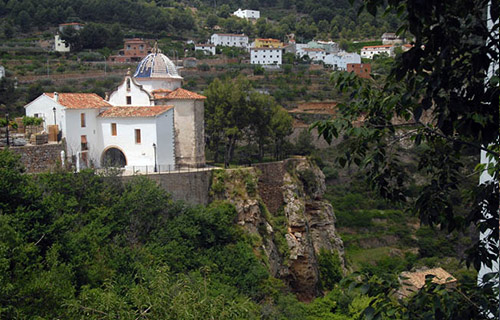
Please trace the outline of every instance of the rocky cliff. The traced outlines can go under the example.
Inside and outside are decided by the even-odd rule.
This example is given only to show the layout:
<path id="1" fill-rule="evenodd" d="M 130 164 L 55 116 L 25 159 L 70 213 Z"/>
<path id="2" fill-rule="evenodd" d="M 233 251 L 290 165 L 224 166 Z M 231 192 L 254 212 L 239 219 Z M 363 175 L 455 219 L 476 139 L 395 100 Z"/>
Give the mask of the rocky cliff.
<path id="1" fill-rule="evenodd" d="M 318 264 L 318 255 L 322 252 L 336 252 L 343 259 L 343 244 L 335 229 L 335 218 L 332 206 L 321 198 L 325 190 L 324 175 L 318 167 L 305 158 L 297 158 L 274 163 L 262 164 L 250 168 L 230 170 L 221 170 L 214 173 L 211 190 L 212 199 L 228 201 L 235 205 L 238 213 L 237 224 L 243 227 L 252 237 L 257 254 L 261 255 L 273 276 L 284 280 L 287 285 L 302 300 L 308 301 L 321 293 L 320 276 Z"/>

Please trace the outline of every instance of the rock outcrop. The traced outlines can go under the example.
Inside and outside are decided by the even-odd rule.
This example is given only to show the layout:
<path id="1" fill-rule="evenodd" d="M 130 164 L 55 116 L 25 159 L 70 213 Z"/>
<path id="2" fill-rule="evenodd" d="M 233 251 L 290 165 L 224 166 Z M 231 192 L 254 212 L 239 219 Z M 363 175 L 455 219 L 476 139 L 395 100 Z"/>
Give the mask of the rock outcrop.
<path id="1" fill-rule="evenodd" d="M 335 229 L 335 217 L 332 206 L 322 199 L 325 189 L 324 175 L 318 167 L 305 158 L 295 158 L 279 162 L 258 165 L 250 168 L 220 171 L 215 173 L 212 185 L 212 199 L 226 200 L 235 205 L 238 213 L 236 222 L 254 237 L 258 237 L 262 241 L 256 241 L 257 249 L 261 251 L 272 275 L 285 281 L 289 288 L 302 300 L 307 301 L 321 294 L 320 277 L 318 265 L 318 256 L 321 251 L 337 252 L 343 261 L 343 244 Z"/>

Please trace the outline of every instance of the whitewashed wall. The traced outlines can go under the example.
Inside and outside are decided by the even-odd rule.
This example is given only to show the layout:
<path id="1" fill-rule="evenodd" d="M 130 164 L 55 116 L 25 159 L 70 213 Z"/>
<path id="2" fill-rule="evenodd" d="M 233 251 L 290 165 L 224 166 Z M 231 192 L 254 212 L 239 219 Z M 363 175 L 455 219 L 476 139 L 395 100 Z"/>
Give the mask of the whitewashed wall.
<path id="1" fill-rule="evenodd" d="M 100 137 L 100 132 L 98 128 L 97 117 L 99 113 L 99 109 L 65 109 L 66 125 L 66 137 L 67 151 L 69 156 L 74 155 L 81 151 L 81 136 L 86 135 L 88 147 L 88 151 L 87 152 L 92 165 L 98 166 L 100 163 L 100 156 L 102 149 L 102 141 Z M 85 113 L 86 125 L 85 127 L 81 127 L 81 113 Z"/>
<path id="2" fill-rule="evenodd" d="M 167 166 L 170 165 L 173 169 L 175 165 L 174 128 L 174 111 L 175 110 L 171 109 L 166 112 L 160 115 L 156 118 L 157 150 L 157 163 L 161 166 L 160 170 L 167 170 Z"/>
<path id="3" fill-rule="evenodd" d="M 251 64 L 268 65 L 281 65 L 282 63 L 282 50 L 280 49 L 251 49 L 250 54 L 251 60 Z"/>
<path id="4" fill-rule="evenodd" d="M 211 43 L 216 45 L 225 46 L 236 47 L 240 47 L 244 48 L 248 47 L 248 37 L 246 36 L 222 35 L 224 34 L 213 34 L 211 37 Z"/>
<path id="5" fill-rule="evenodd" d="M 56 121 L 62 131 L 63 137 L 65 137 L 66 130 L 65 123 L 64 119 L 65 119 L 64 107 L 56 102 L 48 96 L 42 94 L 42 95 L 37 98 L 27 105 L 25 107 L 25 112 L 26 116 L 34 117 L 36 113 L 37 115 L 44 120 L 44 129 L 47 130 L 47 125 L 54 125 L 54 117 L 53 108 L 56 107 Z"/>
<path id="6" fill-rule="evenodd" d="M 109 97 L 109 103 L 116 106 L 127 106 L 127 96 L 131 96 L 131 102 L 130 106 L 151 106 L 150 96 L 138 85 L 133 81 L 131 77 L 126 77 L 125 79 L 118 87 Z M 130 80 L 130 90 L 127 90 L 127 81 Z"/>
<path id="7" fill-rule="evenodd" d="M 172 91 L 180 87 L 181 87 L 182 82 L 182 78 L 178 79 L 166 78 L 135 78 L 136 81 L 143 86 L 143 88 L 149 92 L 150 92 L 157 89 L 165 89 L 172 90 Z"/>
<path id="8" fill-rule="evenodd" d="M 127 162 L 126 169 L 133 169 L 133 166 L 147 166 L 151 167 L 154 163 L 154 154 L 153 143 L 157 143 L 156 118 L 135 118 L 99 118 L 99 126 L 101 127 L 102 135 L 103 147 L 101 151 L 100 160 L 105 150 L 111 147 L 115 147 L 121 150 L 125 155 Z M 141 129 L 141 143 L 136 145 L 135 141 L 135 129 Z M 111 133 L 111 123 L 117 123 L 117 135 L 112 137 Z"/>

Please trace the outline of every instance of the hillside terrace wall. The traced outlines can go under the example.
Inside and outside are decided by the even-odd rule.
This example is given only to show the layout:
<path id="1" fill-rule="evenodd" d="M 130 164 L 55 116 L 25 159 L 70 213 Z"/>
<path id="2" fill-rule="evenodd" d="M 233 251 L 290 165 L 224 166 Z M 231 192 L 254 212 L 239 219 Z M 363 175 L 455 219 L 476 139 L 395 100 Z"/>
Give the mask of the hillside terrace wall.
<path id="1" fill-rule="evenodd" d="M 177 201 L 184 201 L 190 204 L 199 205 L 205 205 L 209 204 L 209 194 L 212 177 L 212 170 L 205 170 L 207 171 L 185 172 L 178 172 L 154 174 L 146 175 L 146 177 L 157 182 L 158 185 L 172 195 L 172 198 Z M 122 176 L 123 182 L 127 182 L 134 178 L 134 176 Z"/>
<path id="2" fill-rule="evenodd" d="M 277 162 L 254 164 L 253 166 L 257 168 L 261 173 L 259 177 L 258 184 L 259 195 L 270 212 L 276 214 L 283 204 L 283 195 L 282 193 L 283 179 L 285 171 L 285 161 L 281 161 Z"/>
<path id="3" fill-rule="evenodd" d="M 20 155 L 20 160 L 22 164 L 25 168 L 27 173 L 38 173 L 42 172 L 49 171 L 59 166 L 61 162 L 61 153 L 64 149 L 62 142 L 55 144 L 33 145 L 18 147 L 10 147 L 10 150 L 19 155 Z"/>

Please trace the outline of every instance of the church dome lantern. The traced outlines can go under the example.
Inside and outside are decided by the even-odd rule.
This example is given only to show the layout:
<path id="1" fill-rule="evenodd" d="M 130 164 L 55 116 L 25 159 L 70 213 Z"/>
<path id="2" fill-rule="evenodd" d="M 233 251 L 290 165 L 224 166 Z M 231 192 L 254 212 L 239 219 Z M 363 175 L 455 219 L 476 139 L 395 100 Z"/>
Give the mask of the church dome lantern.
<path id="1" fill-rule="evenodd" d="M 136 80 L 145 86 L 146 90 L 151 91 L 157 89 L 166 89 L 173 90 L 181 86 L 182 78 L 179 74 L 175 65 L 165 54 L 164 55 L 155 43 L 153 51 L 141 60 L 133 76 L 135 80 Z"/>

